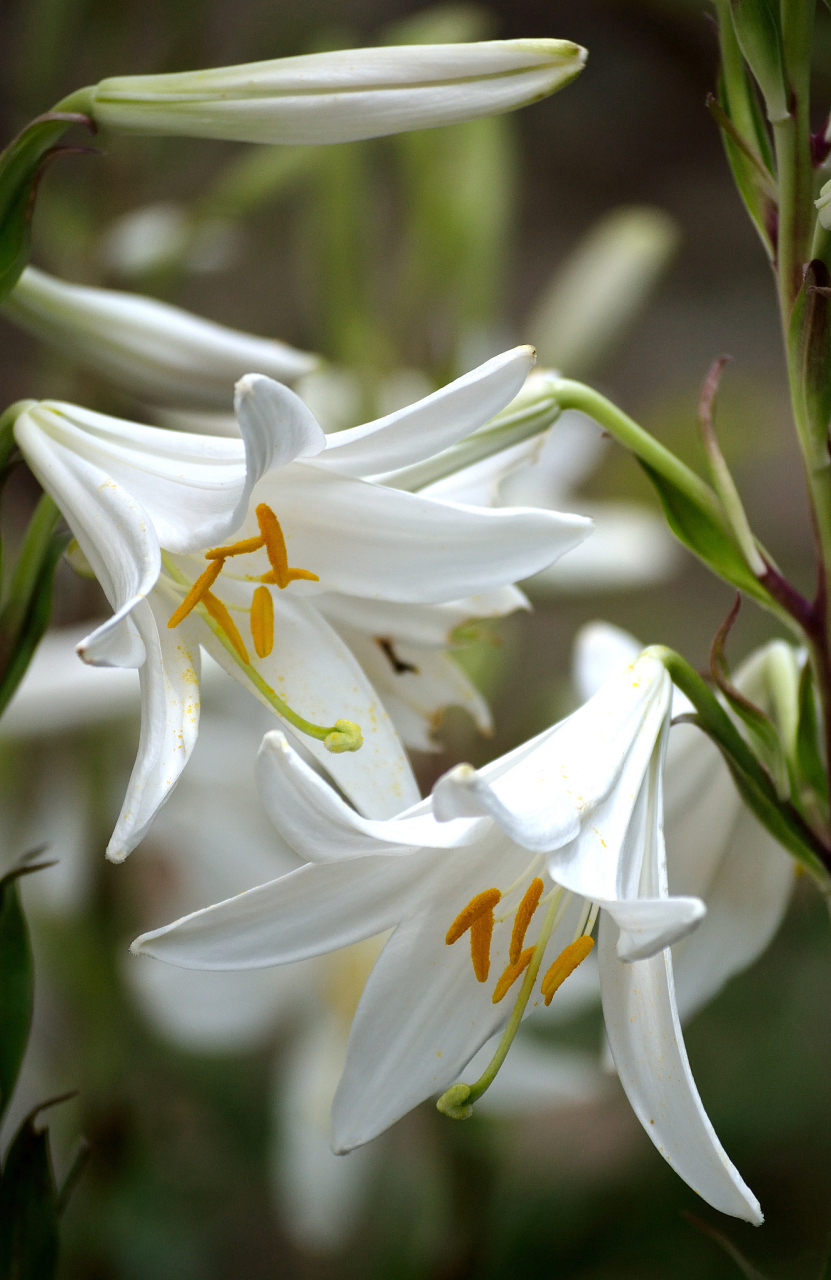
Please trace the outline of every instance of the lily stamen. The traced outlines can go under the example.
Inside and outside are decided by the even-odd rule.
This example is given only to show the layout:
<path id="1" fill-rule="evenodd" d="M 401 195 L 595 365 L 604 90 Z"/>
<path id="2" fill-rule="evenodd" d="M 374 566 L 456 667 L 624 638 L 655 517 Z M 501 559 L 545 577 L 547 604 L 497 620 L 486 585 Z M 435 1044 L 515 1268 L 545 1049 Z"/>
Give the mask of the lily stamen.
<path id="1" fill-rule="evenodd" d="M 266 545 L 264 538 L 260 536 L 242 540 L 228 546 L 211 549 L 205 553 L 205 558 L 210 560 L 235 556 L 252 553 Z"/>
<path id="2" fill-rule="evenodd" d="M 287 548 L 280 523 L 272 509 L 266 503 L 259 503 L 256 509 L 256 516 L 271 567 L 271 571 L 261 577 L 260 582 L 277 585 L 281 589 L 285 589 L 293 580 L 304 580 L 319 581 L 319 576 L 305 569 L 291 568 L 288 564 Z"/>
<path id="3" fill-rule="evenodd" d="M 452 945 L 468 930 L 479 917 L 492 910 L 500 902 L 502 895 L 498 888 L 489 888 L 474 896 L 457 916 L 447 931 L 445 940 L 447 945 Z"/>
<path id="4" fill-rule="evenodd" d="M 527 929 L 532 917 L 538 906 L 544 889 L 544 881 L 537 876 L 530 884 L 518 906 L 515 917 L 509 949 L 509 960 L 511 966 L 515 966 L 520 958 Z"/>
<path id="5" fill-rule="evenodd" d="M 585 959 L 593 948 L 594 940 L 589 936 L 584 934 L 566 947 L 555 960 L 544 976 L 541 985 L 541 990 L 544 997 L 546 1006 L 550 1005 L 554 995 L 565 980 Z"/>
<path id="6" fill-rule="evenodd" d="M 210 615 L 225 634 L 242 661 L 247 665 L 250 661 L 248 652 L 240 634 L 224 603 L 207 590 L 201 602 Z"/>
<path id="7" fill-rule="evenodd" d="M 181 603 L 171 616 L 168 622 L 168 628 L 176 628 L 188 615 L 209 593 L 211 587 L 221 572 L 225 559 L 215 559 L 193 584 Z"/>
<path id="8" fill-rule="evenodd" d="M 453 922 L 447 932 L 445 940 L 447 945 L 452 945 L 470 928 L 471 959 L 476 978 L 481 984 L 487 980 L 490 966 L 490 949 L 494 925 L 494 906 L 501 900 L 502 894 L 498 888 L 490 888 L 479 893 L 466 905 Z"/>
<path id="9" fill-rule="evenodd" d="M 533 946 L 524 950 L 515 961 L 510 962 L 498 980 L 491 999 L 494 1004 L 500 1002 L 513 984 L 525 970 L 533 957 L 535 948 Z"/>
<path id="10" fill-rule="evenodd" d="M 274 609 L 271 594 L 266 586 L 258 586 L 254 592 L 250 612 L 250 626 L 255 649 L 258 658 L 265 658 L 272 652 L 274 635 Z"/>

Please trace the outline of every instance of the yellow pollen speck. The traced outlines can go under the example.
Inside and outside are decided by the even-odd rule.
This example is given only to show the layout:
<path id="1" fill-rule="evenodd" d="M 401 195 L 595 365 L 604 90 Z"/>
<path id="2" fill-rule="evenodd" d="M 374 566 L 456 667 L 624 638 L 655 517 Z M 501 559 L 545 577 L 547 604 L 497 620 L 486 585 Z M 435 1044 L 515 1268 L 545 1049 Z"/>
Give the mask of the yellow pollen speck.
<path id="1" fill-rule="evenodd" d="M 174 628 L 181 623 L 209 591 L 222 569 L 224 561 L 219 559 L 212 562 L 194 583 L 181 603 L 171 616 L 168 622 L 168 628 Z"/>
<path id="2" fill-rule="evenodd" d="M 274 633 L 274 611 L 272 598 L 267 586 L 258 586 L 253 595 L 250 616 L 250 626 L 255 649 L 258 657 L 265 658 L 272 652 Z"/>
<path id="3" fill-rule="evenodd" d="M 536 877 L 530 884 L 517 909 L 510 942 L 509 955 L 510 965 L 515 965 L 519 960 L 528 926 L 533 915 L 537 908 L 544 888 L 544 884 L 542 878 Z"/>
<path id="4" fill-rule="evenodd" d="M 545 998 L 546 1006 L 550 1004 L 553 996 L 568 976 L 578 967 L 591 951 L 594 945 L 593 939 L 587 935 L 583 935 L 565 948 L 555 960 L 546 973 L 541 984 L 541 991 Z"/>
<path id="5" fill-rule="evenodd" d="M 535 948 L 529 947 L 523 951 L 516 961 L 509 964 L 503 972 L 497 982 L 492 998 L 494 1004 L 501 1001 L 515 981 L 524 971 L 533 956 Z"/>

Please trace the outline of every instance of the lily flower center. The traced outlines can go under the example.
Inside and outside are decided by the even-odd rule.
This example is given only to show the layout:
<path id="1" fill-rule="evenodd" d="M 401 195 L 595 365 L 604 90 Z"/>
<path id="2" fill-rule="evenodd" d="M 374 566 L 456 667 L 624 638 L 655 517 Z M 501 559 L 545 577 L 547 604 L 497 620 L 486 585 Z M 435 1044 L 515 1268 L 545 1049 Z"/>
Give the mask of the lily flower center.
<path id="1" fill-rule="evenodd" d="M 573 897 L 557 885 L 544 897 L 544 880 L 536 875 L 529 883 L 516 907 L 500 918 L 500 923 L 513 916 L 507 965 L 497 980 L 492 996 L 493 1003 L 499 1003 L 518 979 L 525 975 L 516 1003 L 494 1057 L 485 1072 L 473 1085 L 457 1084 L 446 1091 L 437 1103 L 438 1109 L 455 1119 L 468 1118 L 473 1112 L 473 1104 L 489 1086 L 506 1057 L 535 984 L 548 942 Z M 490 950 L 496 918 L 493 909 L 520 885 L 540 859 L 536 859 L 524 875 L 504 892 L 494 886 L 475 895 L 455 918 L 446 934 L 446 945 L 453 945 L 469 930 L 472 965 L 479 983 L 487 981 L 490 968 Z M 580 915 L 572 942 L 560 952 L 541 979 L 541 992 L 547 1007 L 563 982 L 587 957 L 595 944 L 591 936 L 599 906 L 586 901 Z M 539 906 L 546 901 L 549 905 L 535 945 L 524 947 L 527 930 Z"/>
<path id="2" fill-rule="evenodd" d="M 278 586 L 282 591 L 294 580 L 319 581 L 319 576 L 307 569 L 289 567 L 286 544 L 280 523 L 272 509 L 264 502 L 255 508 L 260 535 L 206 551 L 205 558 L 211 563 L 193 584 L 182 602 L 168 621 L 169 629 L 178 626 L 198 604 L 202 603 L 229 640 L 244 663 L 249 664 L 249 656 L 244 642 L 225 605 L 212 593 L 211 588 L 224 568 L 226 559 L 249 554 L 265 548 L 271 568 L 257 579 L 260 583 Z M 254 593 L 250 609 L 250 625 L 256 653 L 259 658 L 268 657 L 273 648 L 273 604 L 270 592 L 264 587 L 258 587 Z"/>
<path id="3" fill-rule="evenodd" d="M 212 590 L 224 569 L 227 560 L 265 549 L 271 568 L 259 576 L 245 575 L 244 580 L 261 584 L 255 588 L 249 608 L 235 605 L 230 607 L 248 613 L 251 634 L 257 658 L 264 659 L 272 653 L 274 642 L 274 607 L 270 587 L 275 586 L 282 590 L 295 580 L 319 581 L 318 575 L 309 570 L 289 566 L 286 544 L 280 523 L 272 509 L 263 502 L 256 507 L 259 535 L 205 551 L 208 567 L 191 583 L 167 553 L 163 553 L 163 561 L 170 579 L 178 588 L 187 587 L 184 597 L 167 622 L 169 629 L 177 627 L 195 610 L 199 611 L 225 649 L 244 670 L 247 677 L 273 708 L 295 728 L 307 735 L 322 741 L 327 750 L 337 753 L 358 750 L 363 742 L 360 727 L 351 721 L 339 720 L 332 726 L 318 726 L 299 715 L 275 691 L 252 664 L 248 650 L 227 606 Z"/>

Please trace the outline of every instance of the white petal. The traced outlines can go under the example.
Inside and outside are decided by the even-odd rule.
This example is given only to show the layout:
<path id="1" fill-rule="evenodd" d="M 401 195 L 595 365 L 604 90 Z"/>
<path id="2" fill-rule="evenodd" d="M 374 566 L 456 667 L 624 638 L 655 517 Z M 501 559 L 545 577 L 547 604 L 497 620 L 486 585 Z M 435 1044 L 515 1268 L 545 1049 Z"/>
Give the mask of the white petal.
<path id="1" fill-rule="evenodd" d="M 86 661 L 103 665 L 141 665 L 145 654 L 133 630 L 122 625 L 138 602 L 151 591 L 160 573 L 160 547 L 151 521 L 134 494 L 115 481 L 107 471 L 71 449 L 60 439 L 43 429 L 44 422 L 61 424 L 60 416 L 37 405 L 17 419 L 14 430 L 16 440 L 35 476 L 61 509 L 116 613 L 78 647 Z"/>
<path id="2" fill-rule="evenodd" d="M 763 1221 L 759 1204 L 726 1155 L 704 1110 L 692 1076 L 675 1005 L 671 959 L 668 951 L 634 964 L 623 964 L 617 957 L 617 928 L 606 916 L 601 920 L 600 939 L 601 978 L 605 1024 L 617 1071 L 633 1109 L 656 1147 L 681 1177 L 714 1208 L 758 1225 Z"/>
<path id="3" fill-rule="evenodd" d="M 437 749 L 428 736 L 440 724 L 443 711 L 450 706 L 462 707 L 470 714 L 480 731 L 486 734 L 492 732 L 492 720 L 487 703 L 449 653 L 398 642 L 393 646 L 386 637 L 372 638 L 352 628 L 340 626 L 337 630 L 358 660 L 386 707 L 407 746 L 430 751 Z M 403 732 L 397 718 L 403 711 L 405 729 L 411 730 L 413 720 L 420 731 L 415 742 Z"/>
<path id="4" fill-rule="evenodd" d="M 572 667 L 573 679 L 581 701 L 589 701 L 607 681 L 617 676 L 636 659 L 644 647 L 637 639 L 622 629 L 603 622 L 593 622 L 582 627 L 575 638 L 573 650 Z"/>
<path id="5" fill-rule="evenodd" d="M 142 706 L 141 731 L 137 757 L 120 814 L 105 856 L 112 861 L 121 862 L 146 834 L 158 809 L 170 795 L 195 745 L 199 722 L 199 648 L 195 630 L 186 624 L 173 631 L 166 628 L 171 606 L 155 592 L 135 608 L 133 616 L 140 631 L 148 658 L 140 670 Z"/>
<path id="6" fill-rule="evenodd" d="M 618 954 L 622 961 L 631 962 L 645 959 L 685 937 L 694 930 L 708 910 L 699 898 L 674 896 L 667 898 L 636 898 L 612 902 L 600 901 L 619 927 Z"/>
<path id="7" fill-rule="evenodd" d="M 317 595 L 314 606 L 337 627 L 342 624 L 364 632 L 368 635 L 423 646 L 442 648 L 453 643 L 453 631 L 479 619 L 505 616 L 519 609 L 529 610 L 531 606 L 522 592 L 511 584 L 488 592 L 443 604 L 403 604 L 330 593 Z"/>
<path id="8" fill-rule="evenodd" d="M 423 399 L 373 422 L 342 431 L 328 437 L 325 452 L 319 463 L 341 474 L 355 476 L 379 475 L 420 461 L 455 443 L 487 422 L 511 401 L 521 388 L 535 360 L 533 348 L 522 346 L 496 357 Z"/>
<path id="9" fill-rule="evenodd" d="M 329 952 L 383 932 L 397 924 L 407 910 L 417 907 L 422 885 L 442 855 L 431 850 L 405 857 L 377 855 L 349 858 L 305 866 L 274 881 L 249 890 L 138 937 L 130 947 L 135 954 L 146 954 L 185 968 L 213 970 L 257 969 L 293 962 Z"/>
<path id="10" fill-rule="evenodd" d="M 528 502 L 507 504 L 499 501 L 501 485 L 513 472 L 531 462 L 543 446 L 545 435 L 528 439 L 463 468 L 417 490 L 421 495 L 476 506 L 520 505 L 525 506 L 538 505 Z M 384 477 L 384 482 L 395 486 L 395 473 Z"/>
<path id="11" fill-rule="evenodd" d="M 155 537 L 170 552 L 194 552 L 220 542 L 240 525 L 248 509 L 248 501 L 255 482 L 278 460 L 287 458 L 288 444 L 308 445 L 308 433 L 303 435 L 290 425 L 287 439 L 274 415 L 247 414 L 240 420 L 243 441 L 175 432 L 121 420 L 64 403 L 46 401 L 34 406 L 16 422 L 15 437 L 36 472 L 54 470 L 57 484 L 63 474 L 98 476 L 116 492 L 123 487 L 132 505 L 152 527 L 146 531 L 145 538 Z M 75 533 L 96 574 L 99 568 L 89 549 L 89 541 Z M 68 519 L 79 504 L 67 493 Z M 101 493 L 97 499 L 115 502 L 114 496 Z M 54 498 L 64 508 L 57 491 Z"/>
<path id="12" fill-rule="evenodd" d="M 698 929 L 672 953 L 680 1020 L 686 1021 L 715 996 L 729 979 L 752 964 L 765 949 L 780 926 L 793 890 L 794 870 L 792 861 L 742 804 L 734 827 L 730 831 L 728 852 L 709 887 L 707 895 L 707 917 Z M 671 846 L 669 843 L 670 873 L 672 877 Z"/>
<path id="13" fill-rule="evenodd" d="M 554 92 L 577 75 L 585 62 L 586 51 L 568 41 L 528 39 L 461 44 L 404 46 L 335 51 L 203 71 L 147 76 L 122 76 L 104 80 L 96 87 L 92 110 L 95 120 L 112 128 L 143 133 L 201 136 L 246 141 L 304 144 L 334 143 L 444 125 L 511 110 Z"/>
<path id="14" fill-rule="evenodd" d="M 537 506 L 556 510 L 566 503 L 572 490 L 578 488 L 596 468 L 607 444 L 598 425 L 586 415 L 574 410 L 568 410 L 562 413 L 546 436 L 537 455 L 529 464 L 510 475 L 501 486 L 500 499 L 503 504 Z M 545 376 L 545 371 L 540 371 L 534 376 Z"/>
<path id="15" fill-rule="evenodd" d="M 360 811 L 374 817 L 390 817 L 420 800 L 419 793 L 409 762 L 387 714 L 352 653 L 314 607 L 275 589 L 272 593 L 274 605 L 274 646 L 268 658 L 256 658 L 247 612 L 234 615 L 253 665 L 266 682 L 299 715 L 318 726 L 333 726 L 338 719 L 350 720 L 361 728 L 364 743 L 357 752 L 330 753 L 319 740 L 299 734 L 304 746 L 323 766 Z M 251 685 L 245 674 L 201 619 L 199 623 L 201 642 L 222 667 L 268 706 L 268 700 Z"/>
<path id="16" fill-rule="evenodd" d="M 443 603 L 497 589 L 535 571 L 577 545 L 591 531 L 591 524 L 581 517 L 531 510 L 487 510 L 440 502 L 347 477 L 332 475 L 317 465 L 297 463 L 265 476 L 256 487 L 253 500 L 270 504 L 281 521 L 291 563 L 318 573 L 323 590 L 404 603 Z M 291 594 L 308 583 L 290 585 Z"/>
<path id="17" fill-rule="evenodd" d="M 271 732 L 264 737 L 257 763 L 257 778 L 261 796 L 273 823 L 292 847 L 306 859 L 321 861 L 376 853 L 399 854 L 414 852 L 422 847 L 451 848 L 473 843 L 491 826 L 487 819 L 463 820 L 457 823 L 437 824 L 430 814 L 384 821 L 374 821 L 362 817 L 340 799 L 334 790 L 309 767 L 289 745 L 283 733 Z"/>
<path id="18" fill-rule="evenodd" d="M 288 1061 L 280 1063 L 274 1081 L 274 1105 L 278 1128 L 273 1157 L 275 1188 L 284 1228 L 291 1238 L 311 1252 L 324 1253 L 341 1248 L 360 1222 L 363 1202 L 383 1148 L 378 1143 L 341 1157 L 332 1152 L 330 1110 L 344 1062 L 347 1036 L 341 1020 L 321 1012 L 317 1018 L 306 1022 L 288 1053 Z"/>
<path id="19" fill-rule="evenodd" d="M 308 458 L 319 454 L 326 446 L 326 436 L 311 411 L 298 396 L 280 383 L 257 373 L 246 374 L 236 383 L 234 398 L 234 407 L 241 434 L 249 444 L 248 469 L 259 477 L 271 468 L 281 467 L 297 458 Z"/>
<path id="20" fill-rule="evenodd" d="M 286 382 L 307 374 L 317 365 L 317 358 L 278 342 L 243 333 L 207 320 L 155 299 L 118 291 L 70 284 L 27 266 L 3 308 L 21 326 L 136 395 L 169 404 L 182 404 L 194 408 L 230 408 L 234 382 L 251 369 Z"/>
<path id="21" fill-rule="evenodd" d="M 448 947 L 445 941 L 447 927 L 473 891 L 502 877 L 511 879 L 525 870 L 527 854 L 493 840 L 488 848 L 456 851 L 439 870 L 432 887 L 423 886 L 425 908 L 398 928 L 387 943 L 366 984 L 352 1026 L 345 1070 L 335 1098 L 332 1114 L 335 1150 L 347 1151 L 372 1139 L 426 1098 L 446 1090 L 482 1046 L 509 1018 L 515 1002 L 509 997 L 494 1005 L 492 997 L 496 976 L 508 962 L 511 921 L 496 926 L 491 947 L 491 977 L 485 984 L 475 980 L 466 938 Z M 572 939 L 579 904 L 575 904 L 549 942 L 548 954 L 554 956 Z M 534 930 L 529 930 L 529 944 L 534 942 Z"/>

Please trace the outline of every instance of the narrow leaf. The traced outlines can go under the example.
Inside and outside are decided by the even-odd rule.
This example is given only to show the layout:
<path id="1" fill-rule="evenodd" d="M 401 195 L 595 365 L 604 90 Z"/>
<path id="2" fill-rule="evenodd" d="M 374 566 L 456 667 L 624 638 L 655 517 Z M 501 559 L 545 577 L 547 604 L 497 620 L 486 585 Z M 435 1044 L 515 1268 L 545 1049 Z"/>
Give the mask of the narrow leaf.
<path id="1" fill-rule="evenodd" d="M 35 119 L 9 145 L 0 155 L 0 298 L 5 297 L 14 286 L 28 260 L 31 234 L 31 222 L 36 192 L 45 165 L 57 155 L 68 151 L 89 150 L 78 148 L 62 148 L 55 145 L 64 132 L 74 124 L 82 124 L 94 132 L 96 126 L 89 117 L 73 112 L 49 112 Z"/>
<path id="2" fill-rule="evenodd" d="M 797 424 L 806 446 L 810 463 L 815 469 L 829 464 L 828 434 L 831 417 L 831 301 L 828 296 L 831 285 L 828 269 L 820 259 L 814 259 L 805 268 L 803 283 L 794 305 L 788 337 L 793 398 L 798 420 Z"/>
<path id="3" fill-rule="evenodd" d="M 733 607 L 714 638 L 710 653 L 710 668 L 713 679 L 733 711 L 741 720 L 749 732 L 762 762 L 771 774 L 779 799 L 784 800 L 790 796 L 790 786 L 786 756 L 776 726 L 768 715 L 737 690 L 731 682 L 725 651 L 726 639 L 737 617 L 741 604 L 741 596 L 738 595 Z"/>
<path id="4" fill-rule="evenodd" d="M 29 868 L 19 868 L 0 882 L 0 1116 L 4 1113 L 13 1092 L 27 1044 L 33 1001 L 33 970 L 31 949 L 26 921 L 22 908 L 17 880 L 19 876 L 26 873 Z"/>
<path id="5" fill-rule="evenodd" d="M 768 606 L 772 604 L 771 598 L 749 568 L 740 550 L 722 527 L 713 520 L 683 492 L 669 480 L 639 458 L 640 464 L 657 491 L 668 523 L 675 536 L 716 573 L 730 583 Z"/>
<path id="6" fill-rule="evenodd" d="M 48 1131 L 38 1131 L 34 1127 L 36 1111 L 24 1121 L 9 1149 L 0 1181 L 0 1275 L 5 1280 L 52 1280 L 56 1273 L 59 1246 L 57 1197 L 49 1148 Z"/>

